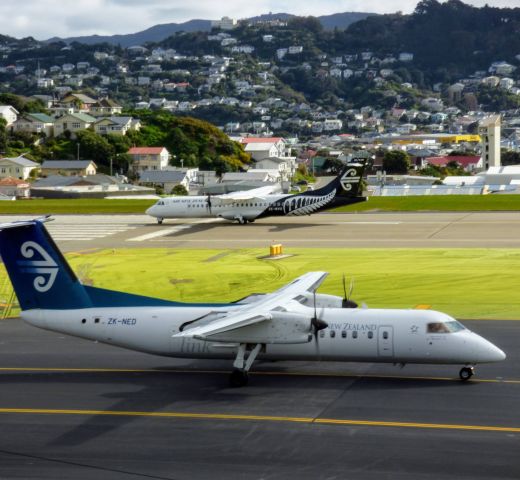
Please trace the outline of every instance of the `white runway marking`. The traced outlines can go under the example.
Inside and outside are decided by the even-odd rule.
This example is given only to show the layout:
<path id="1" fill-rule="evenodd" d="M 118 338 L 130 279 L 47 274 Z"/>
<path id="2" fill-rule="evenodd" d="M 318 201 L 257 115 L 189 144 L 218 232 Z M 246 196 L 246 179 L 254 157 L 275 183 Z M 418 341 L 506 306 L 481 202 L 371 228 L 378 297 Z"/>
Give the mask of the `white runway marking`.
<path id="1" fill-rule="evenodd" d="M 331 222 L 326 224 L 333 225 L 398 225 L 403 223 L 405 222 L 397 221 L 354 221 L 350 222 Z"/>
<path id="2" fill-rule="evenodd" d="M 176 227 L 163 229 L 153 232 L 136 237 L 125 240 L 127 241 L 136 242 L 140 242 L 144 241 L 163 236 L 166 236 L 183 230 L 189 228 L 191 228 L 190 225 L 181 225 Z"/>
<path id="3" fill-rule="evenodd" d="M 46 225 L 53 238 L 58 241 L 88 241 L 102 238 L 129 230 L 136 227 L 125 224 L 111 224 L 107 223 L 99 224 L 88 224 L 84 225 L 76 224 L 67 224 L 51 223 Z"/>
<path id="4" fill-rule="evenodd" d="M 160 230 L 125 240 L 132 242 L 140 242 L 157 238 L 181 232 L 181 231 L 190 229 L 194 226 L 199 224 L 210 223 L 219 223 L 223 219 L 208 218 L 210 219 L 204 219 L 185 224 L 181 224 L 170 228 L 161 228 Z"/>

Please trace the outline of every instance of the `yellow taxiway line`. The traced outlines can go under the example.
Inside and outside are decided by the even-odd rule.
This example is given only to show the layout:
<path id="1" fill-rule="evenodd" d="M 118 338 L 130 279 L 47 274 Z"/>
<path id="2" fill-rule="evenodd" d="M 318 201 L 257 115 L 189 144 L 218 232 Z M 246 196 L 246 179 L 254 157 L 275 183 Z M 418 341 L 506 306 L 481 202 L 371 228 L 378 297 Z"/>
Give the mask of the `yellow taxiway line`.
<path id="1" fill-rule="evenodd" d="M 26 414 L 49 415 L 68 415 L 101 416 L 145 417 L 154 418 L 194 419 L 211 420 L 265 421 L 270 422 L 285 422 L 309 424 L 355 426 L 410 428 L 449 430 L 464 430 L 493 432 L 520 433 L 520 428 L 512 427 L 479 425 L 445 424 L 388 421 L 316 418 L 308 417 L 295 417 L 277 416 L 206 413 L 172 412 L 121 411 L 105 410 L 48 409 L 0 408 L 0 414 Z"/>
<path id="2" fill-rule="evenodd" d="M 229 374 L 228 370 L 202 370 L 180 369 L 144 369 L 90 368 L 32 367 L 0 367 L 0 372 L 24 372 L 29 373 L 33 372 L 58 373 L 162 373 L 185 374 Z M 376 374 L 359 374 L 336 372 L 315 372 L 281 371 L 257 371 L 249 373 L 254 376 L 285 376 L 308 377 L 356 378 L 415 380 L 442 381 L 449 381 L 460 382 L 459 377 L 412 376 Z M 520 380 L 496 378 L 494 379 L 482 379 L 473 377 L 469 381 L 473 383 L 491 383 L 514 384 L 520 384 Z"/>

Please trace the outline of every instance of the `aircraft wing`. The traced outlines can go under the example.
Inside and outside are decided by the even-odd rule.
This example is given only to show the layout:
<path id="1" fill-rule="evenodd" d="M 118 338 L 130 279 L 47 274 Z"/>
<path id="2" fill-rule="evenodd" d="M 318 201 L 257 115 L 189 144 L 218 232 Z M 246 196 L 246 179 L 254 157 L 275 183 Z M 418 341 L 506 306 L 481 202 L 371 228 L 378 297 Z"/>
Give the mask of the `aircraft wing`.
<path id="1" fill-rule="evenodd" d="M 247 305 L 235 312 L 232 311 L 228 314 L 211 322 L 205 324 L 198 327 L 195 325 L 179 333 L 174 335 L 174 337 L 190 337 L 205 340 L 211 340 L 213 336 L 231 332 L 239 333 L 238 330 L 257 324 L 278 318 L 283 316 L 288 317 L 292 314 L 284 312 L 284 306 L 299 296 L 306 293 L 315 291 L 327 276 L 328 272 L 309 272 L 299 277 L 290 283 L 252 304 Z M 300 314 L 293 314 L 292 320 L 299 319 Z"/>
<path id="2" fill-rule="evenodd" d="M 271 186 L 259 187 L 259 188 L 248 190 L 232 192 L 227 194 L 217 195 L 219 196 L 214 197 L 214 201 L 218 201 L 225 204 L 228 203 L 233 203 L 237 201 L 247 201 L 262 200 L 265 196 L 273 193 L 278 190 L 278 186 L 274 184 Z"/>

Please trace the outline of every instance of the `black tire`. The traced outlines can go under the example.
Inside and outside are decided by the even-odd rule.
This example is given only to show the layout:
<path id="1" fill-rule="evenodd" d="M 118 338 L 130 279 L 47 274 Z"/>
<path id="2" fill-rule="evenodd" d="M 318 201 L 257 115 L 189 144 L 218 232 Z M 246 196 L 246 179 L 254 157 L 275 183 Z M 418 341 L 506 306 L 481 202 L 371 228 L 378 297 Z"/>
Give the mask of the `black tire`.
<path id="1" fill-rule="evenodd" d="M 229 379 L 229 383 L 231 387 L 236 388 L 245 386 L 248 382 L 248 374 L 245 370 L 234 369 L 231 374 Z"/>
<path id="2" fill-rule="evenodd" d="M 160 225 L 162 225 L 163 221 L 162 217 L 161 219 L 157 219 L 157 223 Z"/>
<path id="3" fill-rule="evenodd" d="M 473 375 L 474 373 L 473 368 L 468 367 L 464 367 L 460 370 L 459 375 L 459 376 L 462 381 L 466 381 L 470 379 Z"/>

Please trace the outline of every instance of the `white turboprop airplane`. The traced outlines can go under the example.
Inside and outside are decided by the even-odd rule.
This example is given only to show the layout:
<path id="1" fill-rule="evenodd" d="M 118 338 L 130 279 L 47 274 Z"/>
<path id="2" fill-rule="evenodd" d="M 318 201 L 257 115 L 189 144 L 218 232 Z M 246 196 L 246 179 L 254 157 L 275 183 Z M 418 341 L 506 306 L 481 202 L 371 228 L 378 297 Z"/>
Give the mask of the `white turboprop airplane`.
<path id="1" fill-rule="evenodd" d="M 272 187 L 264 187 L 247 191 L 240 191 L 227 194 L 211 196 L 172 196 L 158 200 L 156 204 L 146 210 L 147 214 L 156 218 L 160 225 L 164 219 L 173 218 L 192 218 L 213 217 L 236 221 L 243 224 L 268 216 L 303 215 L 308 215 L 324 209 L 363 201 L 367 198 L 359 195 L 361 180 L 365 164 L 364 162 L 345 165 L 335 179 L 320 189 L 297 194 L 272 194 Z"/>
<path id="2" fill-rule="evenodd" d="M 0 253 L 20 303 L 22 319 L 37 327 L 156 355 L 191 358 L 234 359 L 230 383 L 233 387 L 247 384 L 249 370 L 257 358 L 287 360 L 320 360 L 360 362 L 447 364 L 463 364 L 459 377 L 465 381 L 472 376 L 474 364 L 504 361 L 504 352 L 448 315 L 436 311 L 389 309 L 349 308 L 357 305 L 345 298 L 315 292 L 328 273 L 322 272 L 308 272 L 271 294 L 257 295 L 229 304 L 198 304 L 180 303 L 82 285 L 73 272 L 45 228 L 43 219 L 0 224 Z"/>

